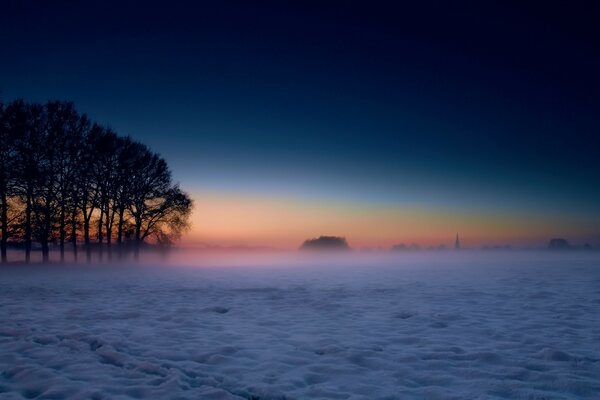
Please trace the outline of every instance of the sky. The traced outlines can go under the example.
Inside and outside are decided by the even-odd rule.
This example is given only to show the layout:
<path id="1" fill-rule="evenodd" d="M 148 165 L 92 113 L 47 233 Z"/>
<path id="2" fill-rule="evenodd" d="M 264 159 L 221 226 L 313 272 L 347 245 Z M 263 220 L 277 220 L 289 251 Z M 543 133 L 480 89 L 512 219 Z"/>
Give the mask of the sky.
<path id="1" fill-rule="evenodd" d="M 177 181 L 195 200 L 192 229 L 182 240 L 183 245 L 298 247 L 304 239 L 321 235 L 344 235 L 353 247 L 388 247 L 396 243 L 452 244 L 457 232 L 466 246 L 499 245 L 542 246 L 552 237 L 565 237 L 575 243 L 600 243 L 600 29 L 592 2 L 501 2 L 409 2 L 295 1 L 61 2 L 0 0 L 0 92 L 5 102 L 20 97 L 31 101 L 70 100 L 94 119 L 149 145 L 167 160 Z"/>

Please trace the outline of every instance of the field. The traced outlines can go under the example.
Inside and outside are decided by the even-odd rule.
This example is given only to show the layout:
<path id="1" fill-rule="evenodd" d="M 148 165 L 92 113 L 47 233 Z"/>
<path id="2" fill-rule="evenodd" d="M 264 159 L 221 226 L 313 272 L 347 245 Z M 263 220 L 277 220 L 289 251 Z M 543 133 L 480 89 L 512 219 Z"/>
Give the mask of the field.
<path id="1" fill-rule="evenodd" d="M 447 254 L 362 255 L 337 259 L 263 262 L 250 256 L 218 265 L 209 261 L 174 261 L 171 265 L 121 266 L 14 266 L 0 269 L 0 398 L 5 399 L 335 399 L 598 399 L 600 395 L 600 254 L 534 252 Z"/>

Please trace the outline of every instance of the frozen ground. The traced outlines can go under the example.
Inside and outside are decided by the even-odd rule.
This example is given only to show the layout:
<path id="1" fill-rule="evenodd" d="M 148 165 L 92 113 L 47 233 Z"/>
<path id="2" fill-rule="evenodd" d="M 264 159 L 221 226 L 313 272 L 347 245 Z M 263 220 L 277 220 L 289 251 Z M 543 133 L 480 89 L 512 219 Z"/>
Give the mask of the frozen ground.
<path id="1" fill-rule="evenodd" d="M 0 399 L 79 399 L 517 399 L 600 399 L 600 266 L 598 255 L 554 254 L 497 254 L 456 256 L 446 253 L 433 256 L 399 256 L 395 259 L 354 258 L 343 266 L 313 260 L 309 265 L 294 264 L 233 267 L 169 267 L 157 268 L 125 267 L 35 268 L 13 267 L 0 270 Z"/>

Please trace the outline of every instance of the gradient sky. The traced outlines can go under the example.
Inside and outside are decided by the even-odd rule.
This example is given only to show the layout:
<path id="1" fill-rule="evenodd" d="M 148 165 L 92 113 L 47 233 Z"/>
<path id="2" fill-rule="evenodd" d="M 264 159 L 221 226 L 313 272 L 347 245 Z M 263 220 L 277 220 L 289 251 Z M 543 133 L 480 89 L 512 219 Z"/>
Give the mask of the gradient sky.
<path id="1" fill-rule="evenodd" d="M 451 244 L 457 231 L 470 246 L 489 244 L 540 245 L 556 235 L 600 245 L 600 32 L 597 9 L 568 2 L 538 6 L 509 2 L 498 5 L 439 1 L 400 6 L 399 2 L 301 2 L 289 1 L 141 2 L 119 1 L 59 2 L 2 0 L 0 14 L 0 89 L 4 100 L 23 98 L 33 101 L 52 99 L 72 100 L 89 116 L 145 143 L 165 157 L 181 185 L 196 199 L 193 227 L 183 244 L 198 244 L 297 247 L 305 238 L 325 234 L 346 236 L 353 246 L 389 246 L 395 243 Z"/>

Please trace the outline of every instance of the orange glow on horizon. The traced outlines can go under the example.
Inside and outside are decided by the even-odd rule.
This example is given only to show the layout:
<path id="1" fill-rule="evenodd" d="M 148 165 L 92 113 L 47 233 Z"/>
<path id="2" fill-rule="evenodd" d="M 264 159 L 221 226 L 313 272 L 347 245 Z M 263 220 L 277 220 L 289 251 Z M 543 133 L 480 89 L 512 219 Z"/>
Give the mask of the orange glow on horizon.
<path id="1" fill-rule="evenodd" d="M 555 218 L 551 221 L 539 215 L 485 215 L 481 213 L 431 209 L 417 206 L 403 207 L 385 207 L 349 202 L 317 201 L 304 199 L 261 197 L 253 194 L 194 193 L 195 207 L 192 217 L 192 229 L 182 239 L 181 246 L 240 246 L 291 249 L 298 248 L 305 239 L 325 235 L 345 236 L 352 248 L 387 248 L 400 243 L 416 243 L 424 247 L 442 244 L 451 247 L 456 233 L 460 234 L 461 242 L 467 247 L 479 247 L 483 245 L 537 245 L 546 243 L 547 239 L 557 235 L 581 232 L 581 222 L 569 220 L 559 221 Z M 563 229 L 559 232 L 555 229 L 558 223 Z"/>

